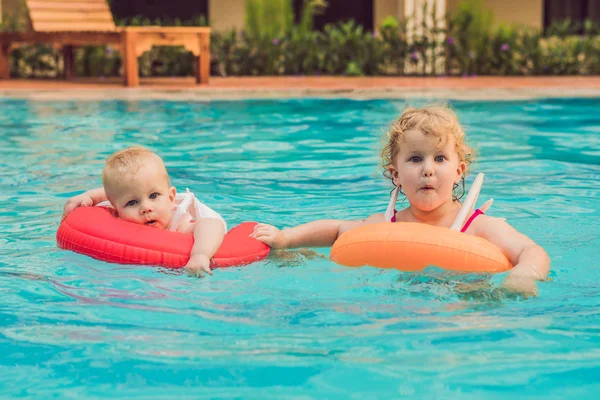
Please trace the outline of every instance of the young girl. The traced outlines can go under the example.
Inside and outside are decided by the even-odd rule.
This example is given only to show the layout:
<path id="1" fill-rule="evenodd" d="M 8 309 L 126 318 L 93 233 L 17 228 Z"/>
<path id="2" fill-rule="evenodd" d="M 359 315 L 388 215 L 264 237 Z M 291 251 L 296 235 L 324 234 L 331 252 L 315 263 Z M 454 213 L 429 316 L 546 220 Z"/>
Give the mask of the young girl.
<path id="1" fill-rule="evenodd" d="M 374 214 L 363 220 L 350 221 L 336 220 L 321 220 L 282 230 L 270 225 L 258 224 L 251 236 L 275 248 L 287 248 L 311 246 L 331 246 L 342 233 L 362 225 L 385 222 L 419 222 L 437 226 L 450 227 L 462 207 L 456 192 L 460 185 L 464 189 L 464 180 L 472 160 L 472 150 L 465 144 L 465 134 L 455 114 L 446 107 L 433 106 L 419 109 L 408 107 L 392 126 L 388 134 L 388 141 L 381 154 L 385 176 L 392 181 L 394 188 L 388 213 Z M 498 246 L 515 266 L 507 275 L 504 284 L 506 288 L 526 294 L 537 294 L 536 280 L 541 280 L 547 277 L 550 261 L 546 252 L 529 238 L 517 231 L 503 220 L 485 215 L 477 210 L 467 220 L 461 231 L 469 235 L 481 237 Z M 398 191 L 406 196 L 409 206 L 397 212 L 394 207 Z"/>

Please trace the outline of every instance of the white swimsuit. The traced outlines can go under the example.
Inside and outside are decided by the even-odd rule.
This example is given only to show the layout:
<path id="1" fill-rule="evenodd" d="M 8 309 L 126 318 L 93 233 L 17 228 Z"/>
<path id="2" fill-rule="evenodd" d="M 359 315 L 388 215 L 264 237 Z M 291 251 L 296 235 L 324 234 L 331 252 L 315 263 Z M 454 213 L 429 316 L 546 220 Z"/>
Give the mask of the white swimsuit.
<path id="1" fill-rule="evenodd" d="M 203 218 L 212 218 L 221 220 L 224 226 L 225 232 L 227 232 L 227 225 L 224 219 L 216 212 L 198 200 L 194 194 L 187 188 L 185 193 L 177 194 L 175 200 L 174 214 L 167 229 L 171 231 L 176 231 L 182 220 L 188 212 L 196 221 Z"/>

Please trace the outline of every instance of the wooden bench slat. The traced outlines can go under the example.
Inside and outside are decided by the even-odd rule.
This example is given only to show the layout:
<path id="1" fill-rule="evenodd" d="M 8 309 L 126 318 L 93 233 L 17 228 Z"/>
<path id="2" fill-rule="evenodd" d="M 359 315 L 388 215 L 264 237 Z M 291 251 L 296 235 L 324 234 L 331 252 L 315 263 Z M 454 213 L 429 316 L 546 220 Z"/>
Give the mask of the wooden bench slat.
<path id="1" fill-rule="evenodd" d="M 103 5 L 108 7 L 107 1 L 105 0 L 26 0 L 24 1 L 28 4 L 33 3 L 45 3 L 66 4 L 80 3 L 91 4 L 103 4 Z"/>
<path id="2" fill-rule="evenodd" d="M 81 26 L 91 25 L 98 26 L 103 26 L 102 31 L 107 29 L 112 31 L 116 30 L 115 26 L 112 21 L 108 21 L 104 19 L 85 18 L 87 19 L 74 19 L 67 22 L 63 19 L 52 19 L 38 20 L 33 24 L 34 30 L 39 31 L 44 31 L 49 29 L 43 27 L 52 26 L 51 30 L 55 31 L 57 26 L 60 28 L 61 24 L 64 28 L 63 28 L 57 30 L 72 30 L 72 26 L 76 25 Z"/>
<path id="3" fill-rule="evenodd" d="M 108 6 L 105 2 L 86 3 L 79 1 L 73 3 L 49 2 L 42 2 L 38 0 L 26 2 L 30 11 L 37 10 L 79 10 L 94 10 L 103 11 L 107 13 L 112 15 L 110 10 Z"/>
<path id="4" fill-rule="evenodd" d="M 49 43 L 69 45 L 76 45 L 109 44 L 113 45 L 122 43 L 122 34 L 116 31 L 104 32 L 85 31 L 83 32 L 71 32 L 58 31 L 54 32 L 24 32 L 0 33 L 0 42 L 5 41 L 13 43 Z"/>
<path id="5" fill-rule="evenodd" d="M 34 30 L 39 32 L 50 31 L 64 31 L 75 32 L 98 31 L 114 31 L 115 29 L 114 24 L 106 23 L 84 23 L 77 21 L 71 23 L 63 22 L 32 22 Z"/>
<path id="6" fill-rule="evenodd" d="M 209 27 L 180 27 L 158 26 L 127 26 L 125 27 L 119 27 L 120 30 L 125 30 L 130 32 L 149 33 L 170 33 L 193 34 L 202 34 L 200 33 L 209 34 L 213 30 Z"/>
<path id="7" fill-rule="evenodd" d="M 105 22 L 115 24 L 111 16 L 104 13 L 88 12 L 71 12 L 67 13 L 61 12 L 55 12 L 41 13 L 32 11 L 30 14 L 32 21 L 39 22 L 59 22 L 64 21 L 68 23 L 72 21 L 89 22 L 93 21 L 98 22 Z"/>

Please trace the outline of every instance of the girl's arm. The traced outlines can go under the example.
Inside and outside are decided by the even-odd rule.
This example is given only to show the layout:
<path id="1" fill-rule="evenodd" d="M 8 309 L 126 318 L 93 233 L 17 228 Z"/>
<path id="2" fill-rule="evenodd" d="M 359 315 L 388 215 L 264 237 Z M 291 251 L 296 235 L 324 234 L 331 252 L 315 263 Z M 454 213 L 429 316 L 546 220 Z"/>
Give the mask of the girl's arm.
<path id="1" fill-rule="evenodd" d="M 318 220 L 294 227 L 281 230 L 271 225 L 263 224 L 258 224 L 255 228 L 251 236 L 261 241 L 274 248 L 282 249 L 286 248 L 309 247 L 328 247 L 332 245 L 342 233 L 362 225 L 377 222 L 381 222 L 379 219 L 383 220 L 383 214 L 376 214 L 364 220 L 353 220 L 349 221 L 341 220 Z"/>
<path id="2" fill-rule="evenodd" d="M 510 289 L 528 294 L 537 294 L 536 280 L 544 280 L 548 276 L 550 265 L 550 259 L 546 251 L 527 236 L 519 232 L 503 220 L 487 216 L 481 216 L 476 221 L 475 234 L 485 239 L 498 246 L 507 256 L 514 266 L 509 272 L 504 282 L 504 286 Z"/>
<path id="3" fill-rule="evenodd" d="M 263 242 L 273 248 L 282 249 L 301 247 L 318 247 L 331 246 L 338 236 L 339 226 L 347 221 L 337 220 L 318 220 L 297 226 L 280 230 L 274 226 L 266 224 L 257 224 L 253 232 L 250 236 L 258 240 Z"/>

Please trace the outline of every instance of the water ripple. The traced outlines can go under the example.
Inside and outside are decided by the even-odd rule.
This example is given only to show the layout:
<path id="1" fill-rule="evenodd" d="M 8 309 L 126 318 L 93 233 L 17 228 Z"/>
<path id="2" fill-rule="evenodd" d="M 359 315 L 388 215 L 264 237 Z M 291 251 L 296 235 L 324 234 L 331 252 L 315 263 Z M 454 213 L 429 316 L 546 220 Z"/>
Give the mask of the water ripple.
<path id="1" fill-rule="evenodd" d="M 327 261 L 328 250 L 285 252 L 249 267 L 219 270 L 209 279 L 196 279 L 165 269 L 107 264 L 56 248 L 54 237 L 66 198 L 101 184 L 100 173 L 105 157 L 128 145 L 147 145 L 165 158 L 173 183 L 181 190 L 188 187 L 232 224 L 254 219 L 284 227 L 320 218 L 362 218 L 386 208 L 390 187 L 381 174 L 378 157 L 388 125 L 405 105 L 405 101 L 304 100 L 216 102 L 112 101 L 90 102 L 46 102 L 4 99 L 0 101 L 0 189 L 2 205 L 0 209 L 0 352 L 0 387 L 6 396 L 104 398 L 119 390 L 119 397 L 170 398 L 176 393 L 193 397 L 280 398 L 284 397 L 331 398 L 416 396 L 426 398 L 584 397 L 600 391 L 597 378 L 600 373 L 599 249 L 600 145 L 599 99 L 562 99 L 453 103 L 479 156 L 473 171 L 487 173 L 481 198 L 495 198 L 492 215 L 501 216 L 545 247 L 553 258 L 552 282 L 540 284 L 541 297 L 524 301 L 497 288 L 502 276 L 462 276 L 432 269 L 418 275 L 369 268 L 347 269 Z"/>

